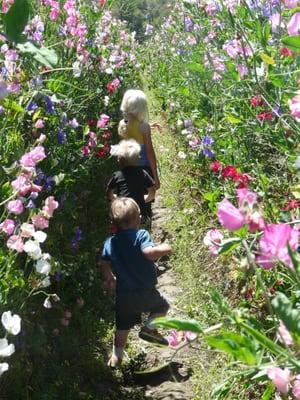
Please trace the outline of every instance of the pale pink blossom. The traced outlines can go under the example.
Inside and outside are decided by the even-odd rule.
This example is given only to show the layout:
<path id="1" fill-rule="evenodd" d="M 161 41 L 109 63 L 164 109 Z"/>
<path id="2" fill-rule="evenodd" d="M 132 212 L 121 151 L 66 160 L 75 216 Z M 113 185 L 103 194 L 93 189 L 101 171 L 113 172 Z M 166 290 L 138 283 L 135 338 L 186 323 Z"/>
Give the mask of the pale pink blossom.
<path id="1" fill-rule="evenodd" d="M 293 345 L 293 339 L 283 322 L 280 319 L 280 325 L 279 325 L 277 334 L 279 341 L 280 341 L 288 346 Z"/>
<path id="2" fill-rule="evenodd" d="M 218 205 L 218 218 L 220 223 L 227 229 L 231 231 L 234 231 L 239 229 L 246 223 L 244 215 L 229 201 L 225 198 Z"/>
<path id="3" fill-rule="evenodd" d="M 53 215 L 54 210 L 58 208 L 59 204 L 54 198 L 53 196 L 49 196 L 45 201 L 45 205 L 43 206 L 42 210 L 47 218 L 51 218 Z"/>
<path id="4" fill-rule="evenodd" d="M 260 240 L 260 254 L 257 258 L 257 262 L 265 269 L 269 269 L 273 267 L 276 261 L 280 261 L 287 265 L 287 266 L 292 267 L 292 262 L 288 252 L 287 244 L 289 244 L 292 250 L 296 250 L 298 246 L 298 241 L 299 235 L 299 231 L 286 224 L 271 224 L 266 226 L 264 233 Z"/>
<path id="5" fill-rule="evenodd" d="M 20 160 L 20 164 L 25 167 L 35 167 L 36 163 L 42 160 L 46 157 L 45 153 L 44 148 L 43 146 L 38 146 L 31 150 L 30 152 L 26 153 L 22 156 Z"/>
<path id="6" fill-rule="evenodd" d="M 281 26 L 283 25 L 281 21 L 281 15 L 277 12 L 270 16 L 269 20 L 271 24 L 272 30 L 273 33 L 277 31 L 279 26 Z"/>
<path id="7" fill-rule="evenodd" d="M 296 400 L 300 400 L 300 375 L 297 375 L 295 380 L 293 384 L 292 392 Z"/>
<path id="8" fill-rule="evenodd" d="M 41 134 L 37 140 L 37 141 L 39 144 L 43 144 L 47 138 L 45 134 Z"/>
<path id="9" fill-rule="evenodd" d="M 240 76 L 240 79 L 243 80 L 244 78 L 249 72 L 248 68 L 246 66 L 242 64 L 238 64 L 236 67 L 237 70 Z"/>
<path id="10" fill-rule="evenodd" d="M 187 43 L 191 46 L 196 45 L 197 43 L 197 41 L 195 37 L 193 36 L 188 36 L 186 40 L 187 40 Z"/>
<path id="11" fill-rule="evenodd" d="M 105 128 L 110 119 L 110 117 L 108 115 L 104 114 L 103 113 L 100 117 L 100 118 L 97 123 L 97 127 L 101 129 Z"/>
<path id="12" fill-rule="evenodd" d="M 15 180 L 11 182 L 11 185 L 15 192 L 18 194 L 22 196 L 24 196 L 29 192 L 31 191 L 31 183 L 26 175 L 19 175 Z"/>
<path id="13" fill-rule="evenodd" d="M 291 115 L 298 121 L 296 122 L 300 122 L 300 91 L 298 91 L 296 95 L 291 99 L 288 102 L 291 111 Z"/>
<path id="14" fill-rule="evenodd" d="M 43 216 L 41 215 L 36 215 L 31 218 L 33 223 L 35 227 L 35 228 L 40 229 L 45 229 L 49 227 L 49 220 Z"/>
<path id="15" fill-rule="evenodd" d="M 24 210 L 24 208 L 23 204 L 21 200 L 17 199 L 18 200 L 13 200 L 9 202 L 8 201 L 7 208 L 10 213 L 17 215 L 21 214 Z"/>
<path id="16" fill-rule="evenodd" d="M 35 232 L 35 229 L 33 224 L 25 223 L 23 223 L 20 228 L 21 233 L 20 233 L 22 238 L 23 237 L 28 238 L 33 236 Z"/>
<path id="17" fill-rule="evenodd" d="M 222 232 L 216 229 L 210 229 L 206 234 L 203 240 L 203 243 L 207 246 L 209 246 L 210 253 L 214 255 L 217 255 L 219 251 L 221 242 L 222 242 L 224 236 Z"/>
<path id="18" fill-rule="evenodd" d="M 284 2 L 285 6 L 291 9 L 297 7 L 298 0 L 284 0 Z"/>
<path id="19" fill-rule="evenodd" d="M 289 390 L 289 386 L 292 379 L 292 377 L 291 373 L 287 368 L 283 369 L 282 369 L 278 367 L 271 367 L 267 369 L 267 373 L 268 377 L 272 380 L 272 382 L 280 393 L 287 394 Z"/>
<path id="20" fill-rule="evenodd" d="M 35 123 L 34 127 L 37 129 L 41 129 L 44 128 L 44 120 L 42 119 L 38 119 Z"/>
<path id="21" fill-rule="evenodd" d="M 175 330 L 171 330 L 170 334 L 167 338 L 169 345 L 169 346 L 173 347 L 177 347 L 180 343 L 181 339 L 180 341 L 178 337 L 178 332 Z"/>
<path id="22" fill-rule="evenodd" d="M 0 225 L 0 231 L 1 231 L 7 234 L 7 235 L 11 235 L 14 231 L 15 227 L 15 222 L 13 220 L 9 219 L 5 219 Z"/>
<path id="23" fill-rule="evenodd" d="M 6 244 L 9 249 L 14 250 L 20 253 L 22 252 L 24 248 L 24 244 L 20 236 L 16 235 L 11 235 L 13 236 L 10 236 Z"/>
<path id="24" fill-rule="evenodd" d="M 177 331 L 174 329 L 175 330 L 171 330 L 169 335 L 167 338 L 170 347 L 176 347 L 179 345 L 184 342 L 189 342 L 194 340 L 198 337 L 197 336 L 194 332 L 186 331 Z"/>
<path id="25" fill-rule="evenodd" d="M 287 29 L 289 36 L 293 36 L 298 35 L 298 33 L 300 29 L 300 12 L 295 12 L 297 13 L 294 13 L 287 25 Z"/>

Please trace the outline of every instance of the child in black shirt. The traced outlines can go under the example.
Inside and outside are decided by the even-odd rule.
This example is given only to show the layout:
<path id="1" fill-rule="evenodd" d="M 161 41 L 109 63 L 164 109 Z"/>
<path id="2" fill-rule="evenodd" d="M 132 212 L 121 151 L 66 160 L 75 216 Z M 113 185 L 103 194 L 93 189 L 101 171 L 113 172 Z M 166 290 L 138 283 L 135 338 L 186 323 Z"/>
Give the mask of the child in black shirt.
<path id="1" fill-rule="evenodd" d="M 141 147 L 135 140 L 132 139 L 128 140 L 123 140 L 117 145 L 113 147 L 112 155 L 117 155 L 121 169 L 113 173 L 111 178 L 108 183 L 106 192 L 108 197 L 111 201 L 118 197 L 128 197 L 134 199 L 139 206 L 141 211 L 142 224 L 149 227 L 151 224 L 151 219 L 152 215 L 151 210 L 151 202 L 155 196 L 155 183 L 152 177 L 142 168 L 138 166 L 138 162 L 140 155 Z"/>

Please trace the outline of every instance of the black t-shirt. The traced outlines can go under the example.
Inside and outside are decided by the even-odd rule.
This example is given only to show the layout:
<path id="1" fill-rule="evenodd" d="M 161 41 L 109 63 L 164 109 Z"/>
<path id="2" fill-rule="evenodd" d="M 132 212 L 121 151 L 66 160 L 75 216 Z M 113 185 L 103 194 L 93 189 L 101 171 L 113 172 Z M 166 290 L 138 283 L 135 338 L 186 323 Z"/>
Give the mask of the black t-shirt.
<path id="1" fill-rule="evenodd" d="M 146 204 L 144 200 L 144 194 L 147 193 L 147 189 L 155 185 L 155 183 L 151 176 L 143 169 L 137 166 L 127 166 L 121 170 L 114 172 L 107 186 L 107 190 L 112 189 L 116 193 L 118 197 L 128 197 L 132 198 L 136 201 L 140 208 L 142 216 L 147 216 L 147 209 Z"/>

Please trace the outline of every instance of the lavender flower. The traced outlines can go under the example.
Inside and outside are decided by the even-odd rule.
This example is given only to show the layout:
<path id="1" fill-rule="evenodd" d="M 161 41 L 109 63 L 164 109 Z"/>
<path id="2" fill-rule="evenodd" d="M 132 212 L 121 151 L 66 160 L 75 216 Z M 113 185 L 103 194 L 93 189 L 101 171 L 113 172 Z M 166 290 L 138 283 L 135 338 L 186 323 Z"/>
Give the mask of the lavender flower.
<path id="1" fill-rule="evenodd" d="M 64 144 L 65 143 L 67 139 L 66 137 L 66 133 L 61 129 L 59 129 L 57 139 L 58 139 L 58 143 L 60 144 Z"/>
<path id="2" fill-rule="evenodd" d="M 202 140 L 202 145 L 205 146 L 209 146 L 213 144 L 214 143 L 214 139 L 210 136 L 204 136 Z"/>
<path id="3" fill-rule="evenodd" d="M 76 227 L 75 234 L 71 240 L 71 246 L 74 250 L 75 249 L 79 247 L 79 243 L 82 239 L 83 238 L 82 234 L 82 230 L 78 227 Z"/>
<path id="4" fill-rule="evenodd" d="M 203 150 L 203 154 L 209 158 L 213 158 L 215 157 L 215 153 L 211 150 L 206 148 Z"/>
<path id="5" fill-rule="evenodd" d="M 54 104 L 52 100 L 49 96 L 45 96 L 44 99 L 46 107 L 47 112 L 50 114 L 56 113 L 54 112 L 56 111 L 54 105 Z"/>
<path id="6" fill-rule="evenodd" d="M 27 106 L 27 111 L 36 111 L 38 109 L 38 105 L 34 102 L 31 101 Z"/>

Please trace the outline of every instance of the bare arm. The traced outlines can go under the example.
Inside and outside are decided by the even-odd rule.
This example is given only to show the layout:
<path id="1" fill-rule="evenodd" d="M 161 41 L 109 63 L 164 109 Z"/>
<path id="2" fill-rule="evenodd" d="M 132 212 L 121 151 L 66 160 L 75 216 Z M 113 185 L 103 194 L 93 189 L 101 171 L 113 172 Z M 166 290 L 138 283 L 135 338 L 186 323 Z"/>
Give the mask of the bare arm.
<path id="1" fill-rule="evenodd" d="M 101 270 L 104 280 L 104 286 L 108 291 L 112 292 L 115 290 L 116 284 L 116 279 L 111 269 L 111 264 L 109 261 L 101 260 L 101 262 L 100 267 L 101 265 Z"/>
<path id="2" fill-rule="evenodd" d="M 153 187 L 148 188 L 148 192 L 145 196 L 144 194 L 144 199 L 146 203 L 151 202 L 153 199 L 154 201 L 155 195 L 155 186 L 151 186 Z"/>
<path id="3" fill-rule="evenodd" d="M 171 253 L 172 250 L 169 244 L 165 243 L 163 243 L 153 247 L 149 246 L 142 250 L 142 251 L 144 255 L 148 260 L 155 261 L 167 254 Z"/>
<path id="4" fill-rule="evenodd" d="M 151 136 L 151 130 L 149 124 L 142 124 L 141 129 L 143 135 L 145 148 L 145 152 L 152 172 L 155 183 L 155 189 L 158 190 L 160 186 L 160 183 L 157 170 L 157 164 L 156 157 L 153 146 Z"/>
<path id="5" fill-rule="evenodd" d="M 116 196 L 118 195 L 114 194 L 113 189 L 107 189 L 106 192 L 106 194 L 109 200 L 112 201 L 118 197 Z"/>

